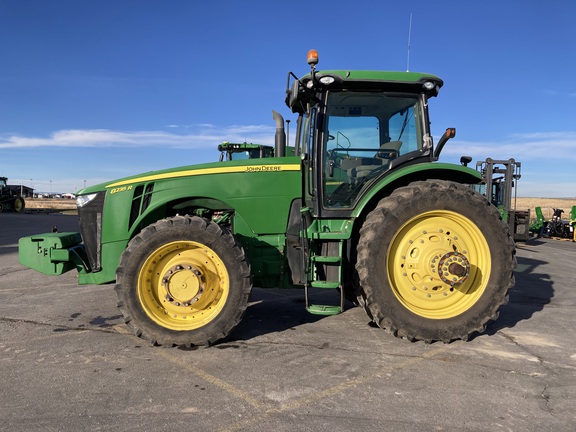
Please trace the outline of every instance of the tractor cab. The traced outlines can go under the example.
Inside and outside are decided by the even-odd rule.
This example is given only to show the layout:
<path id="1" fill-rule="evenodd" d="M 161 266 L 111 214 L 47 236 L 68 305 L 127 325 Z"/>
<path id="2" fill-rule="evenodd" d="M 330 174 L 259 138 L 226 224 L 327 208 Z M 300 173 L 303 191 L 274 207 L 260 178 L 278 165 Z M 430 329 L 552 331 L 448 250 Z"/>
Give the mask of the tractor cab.
<path id="1" fill-rule="evenodd" d="M 395 168 L 422 162 L 431 162 L 438 159 L 439 151 L 434 152 L 428 117 L 428 98 L 436 96 L 443 83 L 439 77 L 428 74 L 404 72 L 334 70 L 317 72 L 315 68 L 319 58 L 315 50 L 311 50 L 308 57 L 311 73 L 300 79 L 289 73 L 286 103 L 292 111 L 299 114 L 296 142 L 297 151 L 301 153 L 305 167 L 307 191 L 316 216 L 345 216 L 351 212 L 362 197 L 377 182 L 386 176 Z M 438 151 L 455 133 L 455 129 L 449 129 L 438 145 Z M 295 79 L 290 86 L 291 77 Z"/>

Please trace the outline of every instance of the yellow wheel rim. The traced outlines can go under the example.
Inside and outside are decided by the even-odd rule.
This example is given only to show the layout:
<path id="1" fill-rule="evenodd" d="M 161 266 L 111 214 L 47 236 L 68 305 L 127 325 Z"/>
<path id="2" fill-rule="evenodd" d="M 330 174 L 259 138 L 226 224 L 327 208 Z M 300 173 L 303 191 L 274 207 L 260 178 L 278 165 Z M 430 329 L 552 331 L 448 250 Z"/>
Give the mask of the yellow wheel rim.
<path id="1" fill-rule="evenodd" d="M 392 289 L 398 300 L 410 311 L 422 317 L 433 319 L 448 319 L 459 315 L 470 309 L 482 296 L 486 288 L 491 272 L 491 257 L 488 243 L 479 228 L 469 219 L 460 214 L 450 211 L 441 210 L 423 213 L 409 220 L 392 239 L 387 255 L 387 270 Z"/>
<path id="2" fill-rule="evenodd" d="M 139 273 L 137 289 L 140 302 L 145 312 L 154 322 L 168 329 L 182 331 L 197 329 L 213 321 L 220 313 L 226 303 L 230 290 L 229 276 L 224 263 L 213 250 L 199 243 L 191 241 L 179 241 L 168 243 L 157 249 L 147 258 Z"/>
<path id="3" fill-rule="evenodd" d="M 14 202 L 14 208 L 16 212 L 21 212 L 24 206 L 23 205 L 23 201 L 18 199 Z"/>

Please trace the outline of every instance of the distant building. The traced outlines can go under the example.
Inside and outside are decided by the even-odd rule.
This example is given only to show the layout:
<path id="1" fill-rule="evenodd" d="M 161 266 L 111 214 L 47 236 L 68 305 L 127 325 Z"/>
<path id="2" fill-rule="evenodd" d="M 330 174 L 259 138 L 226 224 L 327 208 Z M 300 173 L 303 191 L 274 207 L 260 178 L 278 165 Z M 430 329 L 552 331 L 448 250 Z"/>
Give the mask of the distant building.
<path id="1" fill-rule="evenodd" d="M 34 189 L 26 186 L 20 185 L 7 185 L 7 188 L 13 192 L 13 194 L 20 196 L 27 197 L 32 197 L 34 192 Z"/>

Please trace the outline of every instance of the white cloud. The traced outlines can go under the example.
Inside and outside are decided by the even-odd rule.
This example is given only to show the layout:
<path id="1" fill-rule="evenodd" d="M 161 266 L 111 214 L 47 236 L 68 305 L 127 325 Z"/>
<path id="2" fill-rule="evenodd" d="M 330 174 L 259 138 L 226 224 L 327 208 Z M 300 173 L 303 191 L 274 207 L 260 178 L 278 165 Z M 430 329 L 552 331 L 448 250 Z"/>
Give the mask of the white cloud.
<path id="1" fill-rule="evenodd" d="M 442 152 L 444 156 L 452 156 L 469 155 L 480 160 L 489 157 L 496 159 L 503 159 L 514 158 L 518 160 L 544 160 L 548 161 L 561 160 L 576 160 L 576 131 L 567 131 L 565 132 L 553 132 L 518 134 L 512 134 L 499 140 L 485 141 L 461 141 L 456 138 L 452 141 L 447 143 Z"/>
<path id="2" fill-rule="evenodd" d="M 35 137 L 16 135 L 0 137 L 0 149 L 47 148 L 51 147 L 66 148 L 111 147 L 153 147 L 197 149 L 213 149 L 222 141 L 239 142 L 250 142 L 264 144 L 273 144 L 275 127 L 267 125 L 235 125 L 219 128 L 212 124 L 190 125 L 170 125 L 166 126 L 171 131 L 117 131 L 105 129 L 74 129 L 57 131 L 46 137 Z M 576 160 L 576 131 L 512 134 L 504 138 L 486 141 L 474 140 L 461 140 L 457 137 L 446 145 L 441 153 L 445 157 L 458 157 L 462 155 L 469 155 L 478 160 L 488 157 L 496 159 L 506 159 L 513 157 L 518 160 Z M 185 129 L 186 133 L 174 133 L 175 129 Z"/>
<path id="3" fill-rule="evenodd" d="M 273 143 L 275 129 L 270 126 L 263 126 L 255 125 L 241 126 L 235 125 L 219 129 L 211 125 L 196 125 L 187 127 L 187 133 L 179 134 L 163 131 L 116 131 L 104 129 L 94 129 L 82 130 L 76 129 L 56 131 L 47 137 L 30 137 L 15 135 L 0 138 L 0 149 L 14 148 L 18 149 L 47 147 L 72 148 L 103 147 L 152 147 L 159 146 L 171 148 L 184 148 L 188 149 L 213 148 L 223 141 L 240 142 L 244 141 L 265 144 Z M 172 129 L 178 128 L 178 125 L 168 125 Z"/>

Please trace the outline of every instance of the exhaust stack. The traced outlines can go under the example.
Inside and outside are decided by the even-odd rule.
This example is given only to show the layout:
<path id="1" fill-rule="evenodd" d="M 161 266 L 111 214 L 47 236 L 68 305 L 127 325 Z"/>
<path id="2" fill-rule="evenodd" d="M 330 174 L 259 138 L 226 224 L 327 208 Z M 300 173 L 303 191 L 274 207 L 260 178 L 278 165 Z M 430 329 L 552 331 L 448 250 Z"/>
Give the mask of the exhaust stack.
<path id="1" fill-rule="evenodd" d="M 276 122 L 275 145 L 275 157 L 284 157 L 286 152 L 286 138 L 284 126 L 284 120 L 281 114 L 274 110 L 272 110 L 273 118 Z"/>

